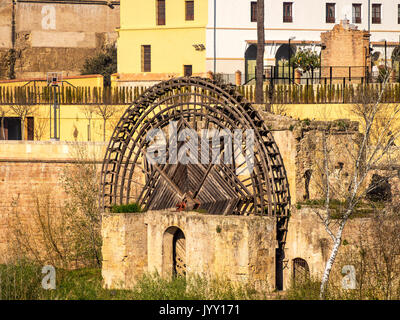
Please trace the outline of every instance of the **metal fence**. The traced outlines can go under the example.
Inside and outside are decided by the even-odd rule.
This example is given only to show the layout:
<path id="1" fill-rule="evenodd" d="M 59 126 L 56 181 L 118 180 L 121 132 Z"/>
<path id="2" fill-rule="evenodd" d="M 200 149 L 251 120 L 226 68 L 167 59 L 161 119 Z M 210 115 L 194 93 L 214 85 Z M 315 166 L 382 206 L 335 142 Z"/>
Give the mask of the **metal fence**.
<path id="1" fill-rule="evenodd" d="M 311 68 L 300 73 L 295 68 L 287 66 L 269 66 L 264 69 L 265 80 L 273 84 L 301 84 L 305 85 L 318 84 L 325 85 L 340 84 L 344 85 L 349 84 L 355 84 L 378 83 L 382 82 L 386 74 L 386 69 L 381 69 L 381 71 L 371 71 L 370 67 L 358 66 L 328 66 L 317 68 Z M 400 82 L 400 72 L 394 70 L 391 75 L 390 80 L 392 82 Z"/>

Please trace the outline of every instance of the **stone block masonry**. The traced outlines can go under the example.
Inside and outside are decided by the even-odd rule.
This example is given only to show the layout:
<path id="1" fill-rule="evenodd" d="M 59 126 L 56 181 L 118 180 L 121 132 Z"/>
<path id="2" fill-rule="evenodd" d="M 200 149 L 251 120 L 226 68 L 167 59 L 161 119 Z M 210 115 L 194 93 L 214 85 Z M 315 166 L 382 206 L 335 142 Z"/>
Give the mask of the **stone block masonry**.
<path id="1" fill-rule="evenodd" d="M 252 283 L 257 289 L 273 290 L 275 281 L 275 250 L 277 246 L 275 226 L 275 219 L 271 217 L 218 216 L 193 212 L 176 212 L 172 209 L 160 211 L 149 211 L 145 213 L 116 214 L 112 213 L 104 214 L 102 220 L 103 252 L 103 267 L 102 272 L 105 288 L 129 288 L 133 286 L 136 280 L 146 272 L 157 272 L 164 277 L 168 277 L 172 275 L 174 261 L 173 252 L 174 248 L 173 235 L 178 228 L 183 232 L 185 238 L 184 255 L 183 259 L 186 266 L 186 274 L 191 275 L 199 275 L 207 277 L 225 279 L 236 282 Z"/>
<path id="2" fill-rule="evenodd" d="M 61 182 L 61 178 L 64 170 L 73 165 L 77 160 L 75 144 L 66 142 L 0 141 L 0 253 L 0 263 L 4 263 L 9 256 L 10 251 L 9 245 L 10 221 L 13 215 L 18 213 L 23 221 L 29 222 L 33 215 L 32 212 L 36 208 L 35 200 L 38 194 L 43 195 L 47 192 L 51 194 L 52 201 L 61 204 L 66 197 Z M 81 146 L 85 146 L 89 155 L 96 155 L 100 166 L 105 143 L 80 143 Z"/>
<path id="3" fill-rule="evenodd" d="M 342 83 L 344 78 L 348 78 L 351 72 L 352 82 L 359 83 L 361 82 L 361 78 L 366 76 L 367 67 L 370 66 L 369 39 L 370 35 L 367 31 L 358 30 L 349 24 L 347 20 L 341 22 L 341 24 L 335 25 L 332 31 L 321 33 L 321 40 L 325 48 L 321 52 L 321 76 L 324 78 L 330 78 L 330 67 L 333 67 L 332 72 L 332 76 L 334 79 L 333 83 Z M 352 67 L 350 72 L 348 67 Z"/>
<path id="4" fill-rule="evenodd" d="M 56 71 L 63 72 L 65 76 L 79 75 L 86 58 L 94 55 L 105 45 L 114 44 L 117 38 L 116 30 L 119 25 L 119 1 L 112 1 L 113 6 L 108 6 L 108 1 L 69 1 L 64 3 L 60 1 L 15 1 L 14 6 L 12 0 L 0 0 L 0 59 L 0 79 L 7 79 L 10 69 L 10 65 L 5 64 L 4 59 L 10 50 L 14 49 L 16 53 L 16 59 L 14 68 L 16 78 L 33 78 L 44 77 L 47 73 Z"/>

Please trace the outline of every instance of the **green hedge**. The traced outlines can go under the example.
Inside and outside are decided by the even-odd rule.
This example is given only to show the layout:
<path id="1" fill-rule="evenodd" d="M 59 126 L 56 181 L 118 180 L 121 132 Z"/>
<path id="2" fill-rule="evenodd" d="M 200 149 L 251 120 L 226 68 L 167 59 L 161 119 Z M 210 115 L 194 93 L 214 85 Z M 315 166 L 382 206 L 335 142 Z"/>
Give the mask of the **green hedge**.
<path id="1" fill-rule="evenodd" d="M 132 204 L 119 205 L 115 205 L 111 208 L 111 212 L 114 213 L 134 213 L 141 212 L 142 210 L 141 206 L 137 203 L 130 203 Z"/>

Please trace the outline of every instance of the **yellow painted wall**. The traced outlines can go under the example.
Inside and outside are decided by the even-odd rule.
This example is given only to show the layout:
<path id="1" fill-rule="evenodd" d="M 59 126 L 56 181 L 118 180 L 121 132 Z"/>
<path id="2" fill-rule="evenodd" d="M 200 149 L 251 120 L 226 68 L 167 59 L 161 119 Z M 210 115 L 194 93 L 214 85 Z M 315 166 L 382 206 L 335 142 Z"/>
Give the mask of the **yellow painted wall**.
<path id="1" fill-rule="evenodd" d="M 70 84 L 74 86 L 93 87 L 103 87 L 103 79 L 104 79 L 102 75 L 86 75 L 84 76 L 80 76 L 64 77 L 63 80 L 65 81 L 64 85 L 67 86 Z M 47 80 L 43 78 L 44 79 L 24 79 L 4 80 L 0 80 L 0 87 L 10 87 L 33 86 L 47 86 Z"/>
<path id="2" fill-rule="evenodd" d="M 92 118 L 90 122 L 91 141 L 95 141 L 99 142 L 103 141 L 103 134 L 104 122 L 100 115 L 95 113 L 96 107 L 94 106 L 72 105 L 61 105 L 60 110 L 60 120 L 61 124 L 60 129 L 60 141 L 74 141 L 74 132 L 76 127 L 78 134 L 77 141 L 88 141 L 88 128 L 89 122 L 88 118 L 90 113 L 89 111 L 92 110 Z M 33 112 L 35 132 L 35 140 L 50 140 L 50 106 L 48 105 L 31 106 Z M 106 122 L 106 134 L 105 141 L 109 140 L 117 123 L 125 110 L 129 106 L 109 106 L 116 109 L 116 114 Z M 7 112 L 6 117 L 16 117 L 17 115 L 7 106 L 1 105 L 0 108 L 4 108 Z M 25 140 L 27 137 L 27 130 L 25 130 Z"/>
<path id="3" fill-rule="evenodd" d="M 121 0 L 121 27 L 119 31 L 118 48 L 118 72 L 121 74 L 134 74 L 141 73 L 141 45 L 151 45 L 151 73 L 172 73 L 183 74 L 183 65 L 187 64 L 193 66 L 193 73 L 201 73 L 205 72 L 206 64 L 206 55 L 205 51 L 196 51 L 193 44 L 206 44 L 206 27 L 208 20 L 208 0 L 195 0 L 195 6 L 194 21 L 185 21 L 185 0 L 166 0 L 166 25 L 160 26 L 156 26 L 156 0 Z"/>
<path id="4" fill-rule="evenodd" d="M 358 119 L 352 111 L 353 104 L 286 104 L 284 105 L 274 105 L 273 107 L 274 111 L 301 120 L 305 119 L 325 121 L 330 121 L 340 119 L 348 119 L 352 120 L 357 121 Z"/>

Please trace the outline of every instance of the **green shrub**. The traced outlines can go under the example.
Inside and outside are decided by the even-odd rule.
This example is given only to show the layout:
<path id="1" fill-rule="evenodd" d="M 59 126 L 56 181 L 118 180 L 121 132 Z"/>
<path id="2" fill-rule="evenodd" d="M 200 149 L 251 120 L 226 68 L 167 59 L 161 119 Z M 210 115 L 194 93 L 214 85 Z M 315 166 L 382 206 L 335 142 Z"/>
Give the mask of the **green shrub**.
<path id="1" fill-rule="evenodd" d="M 291 285 L 287 291 L 286 294 L 285 298 L 289 300 L 319 300 L 320 288 L 320 282 L 315 279 L 310 279 L 308 280 L 303 282 L 299 284 L 296 284 L 292 281 Z"/>
<path id="2" fill-rule="evenodd" d="M 134 213 L 141 212 L 142 210 L 141 206 L 137 203 L 130 203 L 132 204 L 118 205 L 114 205 L 111 210 L 113 214 L 114 213 Z"/>
<path id="3" fill-rule="evenodd" d="M 37 265 L 24 259 L 18 261 L 13 265 L 0 265 L 0 300 L 34 300 L 39 299 L 44 291 L 41 285 L 41 281 L 43 276 L 41 273 L 41 268 Z"/>

